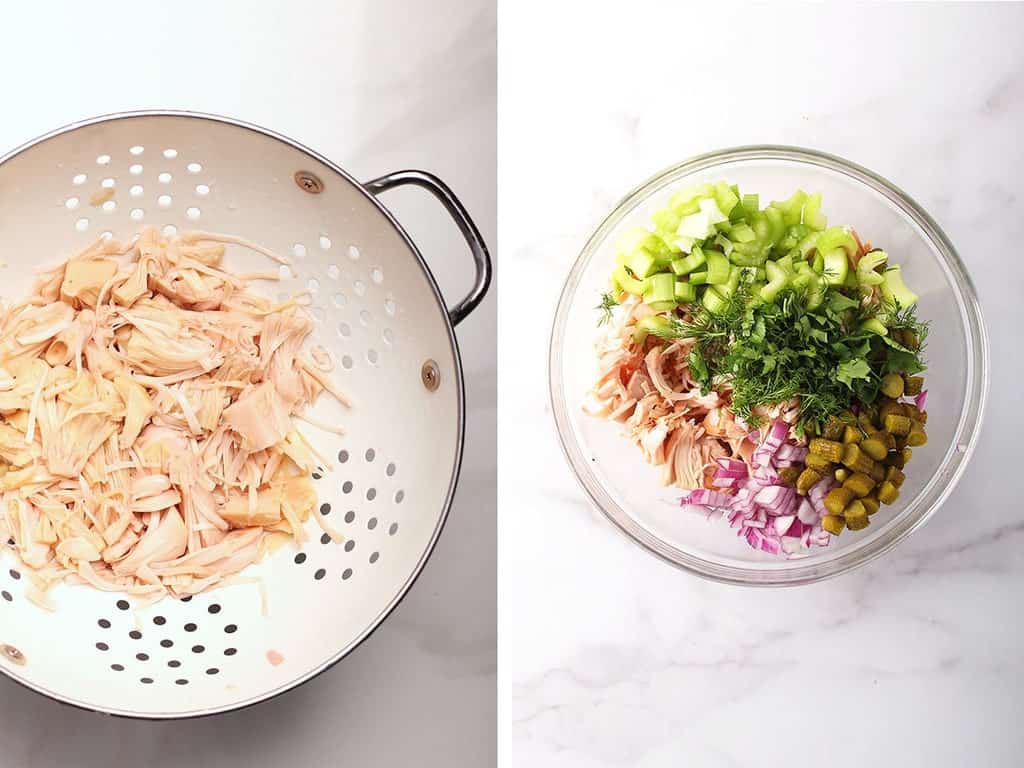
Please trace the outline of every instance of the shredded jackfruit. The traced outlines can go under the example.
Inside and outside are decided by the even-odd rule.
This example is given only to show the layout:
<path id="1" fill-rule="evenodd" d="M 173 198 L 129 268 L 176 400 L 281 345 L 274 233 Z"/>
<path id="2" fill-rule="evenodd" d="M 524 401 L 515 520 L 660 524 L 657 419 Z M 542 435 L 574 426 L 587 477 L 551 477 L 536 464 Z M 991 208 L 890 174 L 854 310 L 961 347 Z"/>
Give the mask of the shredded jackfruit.
<path id="1" fill-rule="evenodd" d="M 300 545 L 306 538 L 304 527 L 318 501 L 309 474 L 324 461 L 296 428 L 296 419 L 318 425 L 304 411 L 324 390 L 347 407 L 350 402 L 329 379 L 330 359 L 320 347 L 310 351 L 312 365 L 299 355 L 313 327 L 297 299 L 277 304 L 247 290 L 248 279 L 268 279 L 268 273 L 237 275 L 224 270 L 225 244 L 243 245 L 286 265 L 289 261 L 260 246 L 233 236 L 195 231 L 167 237 L 149 227 L 130 243 L 102 239 L 62 264 L 41 274 L 30 297 L 0 310 L 0 531 L 28 569 L 35 602 L 48 607 L 47 590 L 61 580 L 132 595 L 147 603 L 167 595 L 185 596 L 222 584 L 289 537 Z M 343 538 L 316 514 L 317 524 L 337 542 Z"/>

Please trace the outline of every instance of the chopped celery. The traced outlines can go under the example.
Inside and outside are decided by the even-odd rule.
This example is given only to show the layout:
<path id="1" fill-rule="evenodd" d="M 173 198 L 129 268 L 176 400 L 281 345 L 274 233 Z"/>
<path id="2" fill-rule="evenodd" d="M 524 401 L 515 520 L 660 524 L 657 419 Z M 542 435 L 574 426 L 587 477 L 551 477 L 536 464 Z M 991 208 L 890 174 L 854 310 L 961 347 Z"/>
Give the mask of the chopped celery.
<path id="1" fill-rule="evenodd" d="M 787 272 L 775 262 L 769 260 L 765 262 L 766 275 L 768 279 L 768 283 L 760 290 L 760 295 L 763 300 L 767 302 L 772 302 L 777 296 L 780 291 L 788 284 L 789 280 Z"/>
<path id="2" fill-rule="evenodd" d="M 647 306 L 652 310 L 656 312 L 666 312 L 674 310 L 678 303 L 674 300 L 659 301 L 648 303 Z"/>
<path id="3" fill-rule="evenodd" d="M 724 182 L 719 182 L 715 185 L 714 196 L 719 211 L 727 216 L 739 202 L 738 197 L 731 187 Z"/>
<path id="4" fill-rule="evenodd" d="M 707 283 L 707 271 L 702 271 L 698 272 L 691 272 L 687 281 L 692 285 L 702 285 Z"/>
<path id="5" fill-rule="evenodd" d="M 675 283 L 675 300 L 680 303 L 692 303 L 696 301 L 697 297 L 697 293 L 696 286 L 684 281 L 677 280 Z"/>
<path id="6" fill-rule="evenodd" d="M 699 211 L 699 199 L 713 194 L 713 189 L 711 185 L 705 184 L 700 187 L 694 188 L 685 188 L 678 191 L 672 195 L 669 199 L 667 207 L 675 211 L 678 215 L 683 216 Z"/>
<path id="7" fill-rule="evenodd" d="M 826 229 L 827 223 L 827 217 L 821 213 L 821 194 L 817 192 L 808 196 L 803 209 L 803 224 L 813 231 L 822 231 Z"/>
<path id="8" fill-rule="evenodd" d="M 731 266 L 729 276 L 725 283 L 715 287 L 718 293 L 725 298 L 731 297 L 735 292 L 739 285 L 741 277 L 741 267 Z"/>
<path id="9" fill-rule="evenodd" d="M 688 256 L 674 260 L 671 264 L 672 271 L 677 275 L 685 275 L 697 269 L 706 263 L 706 258 L 702 250 L 699 246 L 694 246 L 691 252 Z"/>
<path id="10" fill-rule="evenodd" d="M 687 237 L 682 235 L 676 235 L 674 240 L 672 242 L 673 247 L 685 253 L 690 253 L 695 241 L 694 238 Z"/>
<path id="11" fill-rule="evenodd" d="M 788 200 L 771 202 L 770 207 L 776 208 L 782 212 L 787 226 L 791 226 L 800 224 L 802 210 L 807 199 L 807 194 L 801 190 L 797 190 Z"/>
<path id="12" fill-rule="evenodd" d="M 885 325 L 876 318 L 871 318 L 865 321 L 858 327 L 862 331 L 869 332 L 881 336 L 888 336 L 888 331 Z"/>
<path id="13" fill-rule="evenodd" d="M 744 194 L 742 197 L 742 207 L 747 212 L 748 216 L 752 213 L 759 211 L 760 208 L 759 203 L 759 194 Z"/>
<path id="14" fill-rule="evenodd" d="M 787 252 L 795 250 L 808 234 L 807 228 L 801 224 L 789 225 L 784 236 L 777 246 L 780 251 Z"/>
<path id="15" fill-rule="evenodd" d="M 733 244 L 731 240 L 726 237 L 722 234 L 718 234 L 715 239 L 715 244 L 722 248 L 722 249 L 727 256 L 733 251 Z"/>
<path id="16" fill-rule="evenodd" d="M 814 310 L 821 306 L 824 301 L 827 291 L 827 287 L 823 280 L 816 274 L 814 274 L 807 287 L 805 295 L 805 308 L 809 310 Z"/>
<path id="17" fill-rule="evenodd" d="M 768 243 L 773 246 L 779 242 L 785 234 L 786 226 L 784 215 L 782 211 L 777 208 L 769 207 L 763 211 L 769 225 L 769 231 L 767 239 Z"/>
<path id="18" fill-rule="evenodd" d="M 902 279 L 901 266 L 892 266 L 885 271 L 881 288 L 883 297 L 887 300 L 895 303 L 899 309 L 906 309 L 917 303 L 919 297 L 908 288 Z"/>
<path id="19" fill-rule="evenodd" d="M 728 217 L 721 212 L 715 199 L 703 198 L 698 201 L 699 210 L 682 218 L 676 231 L 679 236 L 691 238 L 695 240 L 702 240 L 716 234 L 715 225 L 724 222 L 728 221 Z"/>
<path id="20" fill-rule="evenodd" d="M 802 290 L 808 287 L 816 276 L 809 270 L 798 270 L 796 274 L 790 279 L 790 283 L 796 290 Z"/>
<path id="21" fill-rule="evenodd" d="M 638 227 L 634 227 L 624 232 L 617 241 L 618 252 L 630 256 L 644 248 L 652 253 L 657 253 L 664 248 L 664 244 L 658 236 L 646 229 Z"/>
<path id="22" fill-rule="evenodd" d="M 820 236 L 817 241 L 816 246 L 819 251 L 826 254 L 831 251 L 841 247 L 849 256 L 858 252 L 859 246 L 849 227 L 841 226 L 836 226 L 825 230 Z"/>
<path id="23" fill-rule="evenodd" d="M 876 269 L 887 261 L 888 255 L 885 251 L 879 250 L 875 250 L 864 255 L 859 261 L 856 269 L 858 280 L 861 285 L 878 285 L 882 283 L 884 278 Z"/>
<path id="24" fill-rule="evenodd" d="M 821 274 L 824 270 L 824 259 L 821 253 L 816 251 L 814 254 L 812 262 L 812 268 L 816 273 Z"/>
<path id="25" fill-rule="evenodd" d="M 843 285 L 847 278 L 849 271 L 849 265 L 846 252 L 841 247 L 824 253 L 823 258 L 824 263 L 823 278 L 826 284 L 831 285 Z"/>
<path id="26" fill-rule="evenodd" d="M 682 216 L 669 208 L 665 208 L 655 212 L 652 216 L 652 221 L 658 234 L 666 240 L 671 240 L 679 225 Z"/>
<path id="27" fill-rule="evenodd" d="M 755 240 L 755 234 L 753 229 L 747 224 L 741 224 L 743 223 L 734 225 L 729 236 L 734 243 L 748 243 Z"/>
<path id="28" fill-rule="evenodd" d="M 659 315 L 650 315 L 640 319 L 636 324 L 637 328 L 647 333 L 652 333 L 665 332 L 671 327 L 668 319 Z"/>
<path id="29" fill-rule="evenodd" d="M 675 302 L 674 287 L 675 277 L 670 273 L 658 273 L 646 278 L 643 295 L 644 303 L 649 305 L 664 302 Z"/>
<path id="30" fill-rule="evenodd" d="M 729 278 L 730 272 L 730 263 L 728 258 L 717 252 L 711 251 L 706 254 L 707 264 L 708 282 L 711 284 L 725 284 Z"/>
<path id="31" fill-rule="evenodd" d="M 646 250 L 641 250 L 634 252 L 627 263 L 630 270 L 637 278 L 646 278 L 655 273 L 658 268 L 658 262 L 656 258 L 653 254 Z"/>
<path id="32" fill-rule="evenodd" d="M 618 286 L 623 290 L 634 295 L 642 296 L 644 291 L 644 282 L 635 278 L 629 273 L 625 267 L 620 265 L 613 271 L 613 276 Z"/>
<path id="33" fill-rule="evenodd" d="M 712 287 L 708 287 L 703 294 L 702 301 L 703 306 L 712 314 L 716 314 L 722 311 L 727 305 L 727 301 Z"/>

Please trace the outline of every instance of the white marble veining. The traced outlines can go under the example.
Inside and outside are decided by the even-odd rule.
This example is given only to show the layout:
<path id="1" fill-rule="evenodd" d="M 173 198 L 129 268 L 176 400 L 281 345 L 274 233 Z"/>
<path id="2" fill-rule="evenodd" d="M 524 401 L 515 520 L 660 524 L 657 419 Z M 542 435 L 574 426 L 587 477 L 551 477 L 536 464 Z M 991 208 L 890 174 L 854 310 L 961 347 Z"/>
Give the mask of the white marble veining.
<path id="1" fill-rule="evenodd" d="M 1024 731 L 1019 727 L 1024 665 L 1019 649 L 1024 584 L 1024 517 L 1012 479 L 1020 458 L 1011 450 L 1021 431 L 1018 384 L 1024 377 L 1017 327 L 1021 320 L 1024 148 L 1019 139 L 1024 125 L 1024 7 L 1017 5 L 728 6 L 640 2 L 614 6 L 521 2 L 501 4 L 499 41 L 501 241 L 504 263 L 500 301 L 499 516 L 499 753 L 507 766 L 586 768 L 630 766 L 1011 766 L 1024 764 Z M 939 221 L 972 271 L 991 335 L 992 389 L 983 435 L 962 481 L 938 515 L 891 554 L 854 573 L 818 585 L 784 590 L 741 589 L 709 583 L 664 565 L 627 540 L 587 504 L 557 446 L 546 388 L 547 342 L 561 280 L 592 230 L 622 194 L 666 165 L 711 149 L 755 142 L 812 146 L 853 159 L 906 188 Z"/>
<path id="2" fill-rule="evenodd" d="M 320 150 L 361 179 L 412 166 L 437 173 L 456 191 L 493 247 L 496 237 L 495 8 L 489 0 L 374 1 L 218 2 L 139 3 L 113 0 L 99 4 L 15 5 L 5 8 L 5 40 L 0 50 L 3 91 L 0 152 L 55 127 L 88 116 L 128 109 L 170 107 L 226 114 L 268 126 Z M 494 456 L 496 302 L 493 295 L 457 330 L 466 372 L 468 430 L 462 477 L 449 523 L 431 561 L 405 600 L 379 630 L 344 662 L 294 692 L 242 712 L 197 721 L 156 724 L 113 719 L 60 706 L 0 678 L 0 767 L 19 768 L 154 766 L 200 768 L 355 765 L 484 766 L 495 762 L 495 585 Z M 386 202 L 419 245 L 451 304 L 471 285 L 472 265 L 467 249 L 441 208 L 423 192 L 403 190 L 388 194 Z"/>

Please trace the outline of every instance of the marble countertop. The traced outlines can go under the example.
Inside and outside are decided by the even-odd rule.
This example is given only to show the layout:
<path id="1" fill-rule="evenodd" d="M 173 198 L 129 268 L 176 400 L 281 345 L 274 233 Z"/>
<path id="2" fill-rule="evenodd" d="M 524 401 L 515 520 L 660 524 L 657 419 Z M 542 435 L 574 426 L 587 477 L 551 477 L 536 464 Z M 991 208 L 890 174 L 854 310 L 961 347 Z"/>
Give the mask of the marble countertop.
<path id="1" fill-rule="evenodd" d="M 23 3 L 5 9 L 5 28 L 20 30 L 0 47 L 0 70 L 5 71 L 0 153 L 53 128 L 87 116 L 128 109 L 171 107 L 231 115 L 273 128 L 323 152 L 361 179 L 410 166 L 439 174 L 456 191 L 493 247 L 496 238 L 495 9 L 489 0 L 440 0 L 412 5 L 398 0 L 304 1 L 274 4 L 181 2 L 144 4 L 114 0 L 98 6 L 66 3 L 58 10 Z M 343 662 L 296 691 L 242 712 L 190 722 L 148 723 L 114 719 L 62 707 L 0 678 L 0 764 L 3 768 L 102 767 L 206 768 L 334 765 L 417 766 L 493 766 L 496 732 L 494 451 L 496 299 L 494 292 L 458 330 L 466 376 L 468 427 L 462 477 L 448 526 L 430 562 L 406 599 L 374 635 Z M 398 190 L 386 202 L 419 245 L 451 304 L 469 289 L 473 270 L 465 244 L 440 207 L 421 192 Z"/>
<path id="2" fill-rule="evenodd" d="M 1018 491 L 1008 482 L 1019 460 L 1010 448 L 1021 429 L 1018 386 L 1024 377 L 1018 336 L 1024 267 L 1017 245 L 1024 236 L 1024 146 L 1019 139 L 1024 122 L 1024 6 L 1012 5 L 731 6 L 630 3 L 627 11 L 524 2 L 502 4 L 500 17 L 502 326 L 499 364 L 503 372 L 499 416 L 500 753 L 506 766 L 684 766 L 688 768 L 1021 765 L 1024 734 L 1016 719 L 1024 700 L 1020 607 L 1024 601 L 1024 525 Z M 939 221 L 972 271 L 991 335 L 992 386 L 983 435 L 959 485 L 933 520 L 893 552 L 856 572 L 811 587 L 755 591 L 709 583 L 663 564 L 630 542 L 590 507 L 564 461 L 554 434 L 545 373 L 548 339 L 560 283 L 590 233 L 624 193 L 663 167 L 714 148 L 756 143 L 785 143 L 814 147 L 853 159 L 904 187 Z"/>

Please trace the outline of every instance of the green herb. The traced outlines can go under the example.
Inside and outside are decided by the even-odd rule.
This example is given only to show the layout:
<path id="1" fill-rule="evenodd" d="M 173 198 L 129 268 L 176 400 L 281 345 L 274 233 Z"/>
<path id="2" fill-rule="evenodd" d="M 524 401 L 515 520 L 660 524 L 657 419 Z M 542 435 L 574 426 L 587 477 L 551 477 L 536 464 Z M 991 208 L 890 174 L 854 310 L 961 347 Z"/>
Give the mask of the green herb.
<path id="1" fill-rule="evenodd" d="M 601 303 L 594 308 L 601 312 L 597 325 L 600 327 L 611 321 L 612 317 L 612 309 L 619 304 L 615 298 L 609 291 L 601 295 Z"/>
<path id="2" fill-rule="evenodd" d="M 775 405 L 800 396 L 797 430 L 817 432 L 827 419 L 849 408 L 856 401 L 867 405 L 877 399 L 882 377 L 893 370 L 915 373 L 925 367 L 919 351 L 905 347 L 888 336 L 881 336 L 861 328 L 862 323 L 879 313 L 878 305 L 864 304 L 836 290 L 832 292 L 827 303 L 815 311 L 806 309 L 801 294 L 789 288 L 782 291 L 773 303 L 752 304 L 748 286 L 741 286 L 716 314 L 700 309 L 691 319 L 671 319 L 656 334 L 669 339 L 691 338 L 697 341 L 689 357 L 692 375 L 706 393 L 715 384 L 728 383 L 732 388 L 732 411 L 752 426 L 760 422 L 754 411 L 760 407 Z M 885 314 L 888 326 L 912 331 L 921 340 L 927 332 L 926 324 L 918 322 L 911 309 L 892 313 L 891 309 Z"/>

